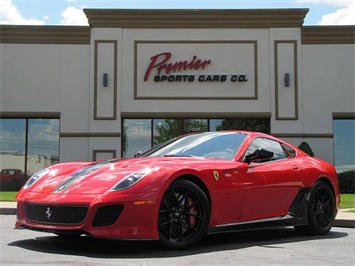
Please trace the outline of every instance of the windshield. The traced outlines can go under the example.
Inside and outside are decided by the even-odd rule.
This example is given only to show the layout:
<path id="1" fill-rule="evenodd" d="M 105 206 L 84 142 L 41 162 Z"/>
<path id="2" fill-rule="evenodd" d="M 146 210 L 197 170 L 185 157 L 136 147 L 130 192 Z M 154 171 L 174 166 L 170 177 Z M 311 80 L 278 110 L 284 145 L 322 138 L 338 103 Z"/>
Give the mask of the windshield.
<path id="1" fill-rule="evenodd" d="M 190 135 L 177 139 L 173 142 L 166 145 L 150 154 L 149 157 L 156 156 L 194 156 L 210 158 L 218 158 L 230 160 L 234 159 L 236 153 L 240 145 L 245 138 L 246 134 L 242 133 L 230 132 L 205 132 L 205 133 Z"/>

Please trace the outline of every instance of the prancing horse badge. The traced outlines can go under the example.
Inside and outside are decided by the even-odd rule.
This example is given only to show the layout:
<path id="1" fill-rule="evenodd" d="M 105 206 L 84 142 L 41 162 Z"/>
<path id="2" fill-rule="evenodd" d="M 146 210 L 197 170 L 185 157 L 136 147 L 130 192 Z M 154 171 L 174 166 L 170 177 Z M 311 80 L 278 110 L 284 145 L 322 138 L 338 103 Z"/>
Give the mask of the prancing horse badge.
<path id="1" fill-rule="evenodd" d="M 219 179 L 219 175 L 218 171 L 213 171 L 213 174 L 216 181 L 220 180 Z"/>

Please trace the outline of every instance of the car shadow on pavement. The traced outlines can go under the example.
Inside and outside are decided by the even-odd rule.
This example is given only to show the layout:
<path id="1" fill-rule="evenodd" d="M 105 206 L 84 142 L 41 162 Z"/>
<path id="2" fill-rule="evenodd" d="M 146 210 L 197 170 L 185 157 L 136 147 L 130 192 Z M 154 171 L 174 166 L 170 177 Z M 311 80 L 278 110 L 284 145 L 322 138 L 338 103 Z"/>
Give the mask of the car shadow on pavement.
<path id="1" fill-rule="evenodd" d="M 174 257 L 184 256 L 207 253 L 222 251 L 243 249 L 256 246 L 268 248 L 284 248 L 277 245 L 283 244 L 324 239 L 341 238 L 348 236 L 348 233 L 336 232 L 332 231 L 328 234 L 323 236 L 300 236 L 293 228 L 283 228 L 270 230 L 243 232 L 234 233 L 211 235 L 207 236 L 202 242 L 195 246 L 185 250 L 168 250 L 164 249 L 155 241 L 126 241 L 105 239 L 101 239 L 85 236 L 70 238 L 64 238 L 51 235 L 38 237 L 30 239 L 19 240 L 8 244 L 10 246 L 16 246 L 25 249 L 44 253 L 74 255 L 97 258 L 151 258 Z"/>

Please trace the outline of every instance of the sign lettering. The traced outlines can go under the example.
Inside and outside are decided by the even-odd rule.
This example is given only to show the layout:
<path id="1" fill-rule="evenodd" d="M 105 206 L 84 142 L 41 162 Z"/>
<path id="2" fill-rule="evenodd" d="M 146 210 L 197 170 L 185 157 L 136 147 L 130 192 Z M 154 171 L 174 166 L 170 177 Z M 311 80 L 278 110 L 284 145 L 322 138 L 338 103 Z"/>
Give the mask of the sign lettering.
<path id="1" fill-rule="evenodd" d="M 189 60 L 175 62 L 171 62 L 172 53 L 166 52 L 155 55 L 150 58 L 150 63 L 145 73 L 144 82 L 148 80 L 152 72 L 157 71 L 153 78 L 153 82 L 192 82 L 196 81 L 201 83 L 202 82 L 226 82 L 227 80 L 234 83 L 248 82 L 247 75 L 237 75 L 233 74 L 229 75 L 223 74 L 205 75 L 197 74 L 199 75 L 188 74 L 178 75 L 170 74 L 176 72 L 189 70 L 193 70 L 204 69 L 211 64 L 211 59 L 206 59 L 204 60 L 199 58 L 195 55 Z"/>
<path id="2" fill-rule="evenodd" d="M 179 61 L 174 63 L 168 62 L 170 59 L 172 54 L 168 52 L 164 53 L 158 54 L 150 58 L 151 61 L 147 69 L 144 77 L 144 81 L 147 81 L 152 70 L 156 69 L 158 76 L 163 70 L 167 76 L 169 74 L 172 72 L 175 72 L 188 70 L 192 70 L 205 69 L 205 67 L 211 63 L 211 60 L 207 59 L 208 60 L 203 60 L 194 55 L 190 61 Z"/>

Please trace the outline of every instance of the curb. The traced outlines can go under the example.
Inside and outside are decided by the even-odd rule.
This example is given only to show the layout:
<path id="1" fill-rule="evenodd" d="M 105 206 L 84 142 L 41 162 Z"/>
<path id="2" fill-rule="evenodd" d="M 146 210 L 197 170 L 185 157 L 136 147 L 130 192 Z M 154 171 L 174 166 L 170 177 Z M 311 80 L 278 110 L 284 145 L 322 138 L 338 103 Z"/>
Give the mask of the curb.
<path id="1" fill-rule="evenodd" d="M 16 215 L 16 209 L 14 208 L 0 208 L 0 215 Z"/>
<path id="2" fill-rule="evenodd" d="M 351 228 L 355 228 L 355 220 L 341 219 L 335 219 L 333 225 L 333 227 L 338 227 Z"/>

